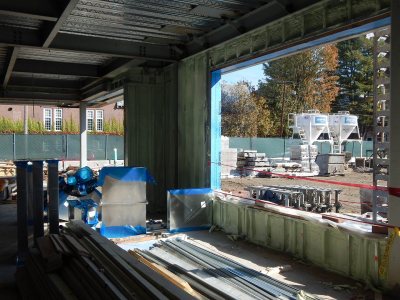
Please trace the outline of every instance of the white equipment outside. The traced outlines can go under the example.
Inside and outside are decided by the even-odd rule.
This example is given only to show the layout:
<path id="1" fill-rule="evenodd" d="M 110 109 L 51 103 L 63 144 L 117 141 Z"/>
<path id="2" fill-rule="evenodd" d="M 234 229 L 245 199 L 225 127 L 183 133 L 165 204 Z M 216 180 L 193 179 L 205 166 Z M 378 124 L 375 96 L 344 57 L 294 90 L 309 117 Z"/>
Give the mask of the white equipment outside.
<path id="1" fill-rule="evenodd" d="M 305 113 L 290 113 L 288 118 L 289 122 L 289 128 L 291 128 L 293 132 L 292 138 L 297 134 L 303 142 L 301 143 L 310 146 L 317 142 L 329 142 L 331 146 L 331 153 L 340 154 L 342 151 L 342 143 L 348 141 L 356 141 L 362 143 L 359 132 L 358 121 L 358 117 L 354 115 L 350 115 L 348 111 L 340 111 L 334 114 L 328 114 L 320 113 L 319 110 L 309 110 Z"/>

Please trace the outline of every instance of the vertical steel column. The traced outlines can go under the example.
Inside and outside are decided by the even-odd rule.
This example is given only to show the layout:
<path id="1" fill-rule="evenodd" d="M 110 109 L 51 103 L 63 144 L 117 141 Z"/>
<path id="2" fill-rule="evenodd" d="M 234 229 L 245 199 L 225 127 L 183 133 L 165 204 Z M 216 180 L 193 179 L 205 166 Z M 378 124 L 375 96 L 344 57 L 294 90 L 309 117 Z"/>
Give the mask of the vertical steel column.
<path id="1" fill-rule="evenodd" d="M 390 98 L 390 133 L 389 137 L 390 141 L 390 152 L 389 181 L 388 186 L 394 190 L 400 188 L 400 138 L 400 86 L 400 6 L 400 1 L 396 0 L 392 0 L 391 5 L 392 12 L 391 27 L 391 41 L 390 72 L 391 91 Z M 396 197 L 389 189 L 388 218 L 390 224 L 400 226 L 400 198 L 398 192 Z"/>
<path id="2" fill-rule="evenodd" d="M 27 176 L 27 161 L 17 161 L 15 163 L 17 171 L 17 239 L 18 237 L 17 246 L 17 262 L 23 262 L 26 254 L 28 250 L 28 232 L 27 228 L 28 224 L 27 215 L 27 206 L 28 194 L 27 183 L 28 185 Z"/>
<path id="3" fill-rule="evenodd" d="M 28 161 L 27 166 L 27 199 L 28 221 L 28 225 L 32 225 L 33 223 L 33 213 L 34 215 L 33 208 L 33 177 L 32 170 L 33 172 L 32 163 Z"/>
<path id="4" fill-rule="evenodd" d="M 80 111 L 80 167 L 88 166 L 87 165 L 87 133 L 86 112 L 86 103 L 82 102 L 81 102 L 79 107 Z"/>
<path id="5" fill-rule="evenodd" d="M 34 161 L 33 164 L 33 193 L 32 191 L 33 197 L 33 223 L 34 229 L 33 227 L 34 239 L 35 239 L 44 235 L 44 225 L 43 212 L 44 208 L 43 201 L 43 161 Z"/>
<path id="6" fill-rule="evenodd" d="M 58 170 L 58 160 L 47 160 L 48 166 L 48 183 L 47 187 L 48 199 L 49 199 L 48 204 L 48 212 L 49 228 L 50 234 L 59 234 L 59 193 Z"/>
<path id="7" fill-rule="evenodd" d="M 399 195 L 400 181 L 400 138 L 399 140 L 400 132 L 400 81 L 400 1 L 396 0 L 391 0 L 391 31 L 390 68 L 390 109 L 389 126 L 390 153 L 389 178 L 388 185 L 389 189 L 388 206 L 388 223 L 400 227 L 400 199 Z M 400 284 L 400 278 L 399 274 L 400 266 L 400 238 L 396 237 L 393 243 L 389 260 L 389 268 L 387 278 L 390 286 L 395 286 Z M 393 234 L 392 229 L 389 233 Z"/>

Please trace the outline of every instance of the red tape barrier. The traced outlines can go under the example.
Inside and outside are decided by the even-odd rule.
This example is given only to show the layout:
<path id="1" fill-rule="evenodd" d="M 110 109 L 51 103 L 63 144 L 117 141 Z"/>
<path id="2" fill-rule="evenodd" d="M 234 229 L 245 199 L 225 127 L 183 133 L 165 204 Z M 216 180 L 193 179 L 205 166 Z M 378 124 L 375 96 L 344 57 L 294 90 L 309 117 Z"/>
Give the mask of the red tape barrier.
<path id="1" fill-rule="evenodd" d="M 400 188 L 387 187 L 370 185 L 364 184 L 359 184 L 343 182 L 339 182 L 330 180 L 319 179 L 308 177 L 299 176 L 295 176 L 277 173 L 272 172 L 268 171 L 260 171 L 243 167 L 237 169 L 248 170 L 260 173 L 267 175 L 274 175 L 280 177 L 291 179 L 295 179 L 308 181 L 324 183 L 342 186 L 361 188 L 363 189 L 372 190 L 387 191 L 391 195 L 398 197 L 400 197 Z M 223 164 L 219 163 L 211 162 L 211 164 L 216 164 L 221 166 L 225 166 L 234 168 L 238 167 Z"/>

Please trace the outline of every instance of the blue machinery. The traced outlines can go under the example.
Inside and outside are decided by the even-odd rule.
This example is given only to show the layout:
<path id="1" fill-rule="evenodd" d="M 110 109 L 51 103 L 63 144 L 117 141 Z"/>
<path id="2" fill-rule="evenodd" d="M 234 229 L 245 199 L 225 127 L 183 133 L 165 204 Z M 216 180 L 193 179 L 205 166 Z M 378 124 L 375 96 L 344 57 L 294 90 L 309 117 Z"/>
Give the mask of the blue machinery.
<path id="1" fill-rule="evenodd" d="M 64 204 L 66 199 L 68 206 L 70 215 L 73 208 L 78 208 L 81 212 L 81 219 L 90 226 L 96 226 L 99 221 L 98 206 L 100 205 L 94 200 L 101 198 L 101 193 L 96 189 L 98 185 L 97 180 L 92 170 L 88 166 L 81 168 L 71 174 L 67 174 L 66 180 L 61 176 L 59 181 L 60 187 L 60 199 L 62 199 L 60 206 Z"/>

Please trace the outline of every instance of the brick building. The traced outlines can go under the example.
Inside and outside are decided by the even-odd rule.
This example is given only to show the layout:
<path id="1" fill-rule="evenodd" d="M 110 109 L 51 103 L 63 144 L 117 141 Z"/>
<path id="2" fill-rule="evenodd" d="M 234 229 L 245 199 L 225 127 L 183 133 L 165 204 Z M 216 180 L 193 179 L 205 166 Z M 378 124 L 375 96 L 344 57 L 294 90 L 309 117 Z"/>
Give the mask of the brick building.
<path id="1" fill-rule="evenodd" d="M 43 122 L 43 125 L 46 130 L 62 131 L 64 122 L 72 120 L 75 124 L 79 125 L 79 108 L 65 108 L 52 106 L 36 105 L 28 105 L 28 118 L 34 120 Z M 123 121 L 123 102 L 117 102 L 98 108 L 87 108 L 87 127 L 89 131 L 104 131 L 104 122 L 114 119 L 122 123 Z M 24 105 L 0 105 L 0 118 L 3 117 L 14 121 L 23 120 L 24 116 Z"/>

